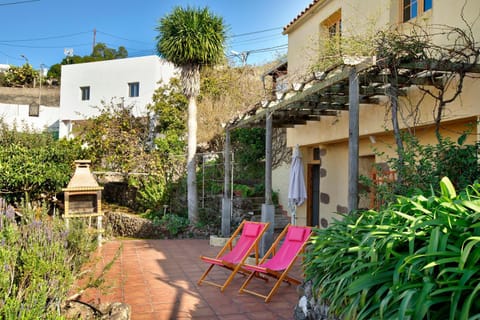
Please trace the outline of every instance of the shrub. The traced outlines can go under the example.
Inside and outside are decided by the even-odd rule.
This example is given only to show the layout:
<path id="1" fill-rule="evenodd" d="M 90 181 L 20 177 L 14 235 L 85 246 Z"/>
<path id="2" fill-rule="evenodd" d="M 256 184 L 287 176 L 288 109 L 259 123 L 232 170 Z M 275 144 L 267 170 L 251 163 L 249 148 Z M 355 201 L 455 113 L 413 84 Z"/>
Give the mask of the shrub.
<path id="1" fill-rule="evenodd" d="M 468 133 L 464 133 L 456 142 L 447 137 L 442 139 L 435 145 L 422 145 L 416 136 L 406 134 L 402 136 L 404 143 L 404 149 L 402 153 L 403 163 L 397 158 L 389 158 L 387 162 L 390 168 L 398 173 L 396 174 L 401 177 L 401 181 L 395 181 L 385 182 L 375 187 L 376 191 L 376 199 L 378 203 L 387 203 L 391 201 L 395 198 L 394 194 L 406 196 L 410 196 L 420 192 L 427 192 L 433 187 L 438 185 L 443 176 L 449 176 L 456 189 L 463 189 L 472 184 L 480 175 L 480 166 L 478 160 L 478 156 L 480 152 L 480 144 L 464 144 Z M 369 178 L 362 177 L 362 182 L 369 186 L 373 186 L 372 182 Z"/>
<path id="2" fill-rule="evenodd" d="M 161 211 L 163 207 L 165 194 L 165 187 L 166 189 L 164 178 L 161 176 L 131 176 L 129 179 L 129 184 L 137 189 L 136 198 L 136 203 L 138 206 L 138 210 L 143 211 L 155 211 L 153 212 Z"/>
<path id="3" fill-rule="evenodd" d="M 69 141 L 65 140 L 55 141 L 50 133 L 46 132 L 40 133 L 32 131 L 25 127 L 25 132 L 18 132 L 15 128 L 11 129 L 0 120 L 0 187 L 2 195 L 7 201 L 20 203 L 23 198 L 28 204 L 30 200 L 39 199 L 42 194 L 47 195 L 59 192 L 67 185 L 73 172 L 73 164 L 75 159 L 83 159 L 86 155 L 77 141 Z"/>
<path id="4" fill-rule="evenodd" d="M 34 81 L 40 77 L 38 71 L 34 70 L 30 64 L 27 63 L 20 67 L 11 65 L 8 71 L 5 72 L 3 83 L 7 86 L 11 87 L 16 86 L 29 86 L 29 87 L 33 86 Z"/>
<path id="5" fill-rule="evenodd" d="M 77 224 L 67 232 L 62 221 L 57 218 L 49 219 L 44 213 L 31 211 L 24 209 L 21 221 L 17 224 L 14 213 L 11 209 L 5 214 L 0 214 L 0 261 L 2 261 L 0 276 L 0 319 L 60 319 L 60 309 L 80 267 L 88 258 L 95 245 L 92 237 L 86 236 L 85 228 Z"/>
<path id="6" fill-rule="evenodd" d="M 174 236 L 178 234 L 183 231 L 189 225 L 189 221 L 188 218 L 180 216 L 176 214 L 166 214 L 161 217 L 160 223 L 164 225 L 171 236 Z"/>
<path id="7" fill-rule="evenodd" d="M 438 195 L 401 197 L 380 212 L 371 210 L 347 216 L 342 220 L 334 223 L 327 229 L 316 230 L 305 260 L 306 278 L 312 280 L 321 301 L 329 305 L 331 314 L 349 319 L 470 319 L 480 313 L 479 293 L 480 287 L 480 184 L 476 183 L 457 195 L 449 178 L 443 178 L 440 183 L 441 190 Z"/>
<path id="8" fill-rule="evenodd" d="M 232 150 L 235 150 L 235 163 L 234 180 L 239 181 L 252 180 L 261 182 L 264 178 L 264 173 L 265 165 L 264 161 L 265 157 L 265 129 L 261 128 L 239 128 L 231 132 L 231 138 Z"/>

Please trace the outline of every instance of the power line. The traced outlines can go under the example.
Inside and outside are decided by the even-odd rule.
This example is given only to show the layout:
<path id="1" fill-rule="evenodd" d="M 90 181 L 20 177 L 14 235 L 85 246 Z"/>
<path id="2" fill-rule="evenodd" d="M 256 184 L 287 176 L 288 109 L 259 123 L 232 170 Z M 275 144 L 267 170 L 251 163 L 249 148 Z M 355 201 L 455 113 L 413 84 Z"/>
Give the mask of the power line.
<path id="1" fill-rule="evenodd" d="M 18 45 L 20 44 L 15 45 L 7 43 L 0 42 L 0 46 L 16 47 L 21 48 L 43 49 L 47 49 L 62 48 L 66 47 L 84 46 L 86 45 L 91 46 L 91 43 L 73 44 L 64 45 L 60 46 L 44 46 L 24 45 Z"/>
<path id="2" fill-rule="evenodd" d="M 240 34 L 238 34 L 230 36 L 230 38 L 240 37 L 243 36 L 255 34 L 271 31 L 275 30 L 282 29 L 282 27 L 277 27 L 275 28 L 266 29 L 262 30 L 256 31 Z"/>
<path id="3" fill-rule="evenodd" d="M 115 38 L 132 42 L 143 43 L 143 44 L 147 44 L 148 42 L 137 40 L 130 39 L 115 35 L 98 30 L 97 29 L 97 33 L 102 34 Z"/>
<path id="4" fill-rule="evenodd" d="M 51 35 L 20 39 L 5 40 L 0 39 L 0 46 L 16 48 L 47 49 L 53 49 L 69 47 L 86 47 L 91 46 L 91 42 L 87 43 L 65 44 L 63 40 L 54 42 L 50 45 L 46 45 L 46 41 L 51 40 L 72 38 L 87 34 L 91 34 L 92 30 L 66 34 Z M 280 35 L 266 35 L 258 37 L 247 37 L 249 36 L 263 34 L 281 29 L 281 27 L 277 27 L 233 35 L 226 39 L 235 40 L 228 46 L 243 44 L 249 46 L 254 42 L 259 42 L 274 41 Z M 156 54 L 154 46 L 154 41 L 150 42 L 133 39 L 97 30 L 98 34 L 118 39 L 132 43 L 142 44 L 137 48 L 123 45 L 129 52 L 129 56 L 138 56 Z M 247 52 L 254 54 L 286 49 L 287 45 L 283 45 L 248 50 L 240 50 L 243 52 Z M 102 41 L 98 41 L 104 43 L 112 48 L 118 46 L 111 43 L 116 41 Z M 8 3 L 11 4 L 41 1 L 39 0 L 27 0 L 25 1 L 19 1 Z M 0 53 L 13 59 L 16 57 L 10 56 L 4 52 L 0 52 Z M 142 48 L 145 44 L 149 45 L 149 48 Z M 45 43 L 33 44 L 42 41 Z M 1 7 L 8 4 L 0 4 Z"/>
<path id="5" fill-rule="evenodd" d="M 0 42 L 20 42 L 35 41 L 39 41 L 55 39 L 66 38 L 72 37 L 84 34 L 91 33 L 91 31 L 82 31 L 84 32 L 80 32 L 71 34 L 60 35 L 54 36 L 49 36 L 37 38 L 22 39 L 6 40 L 0 40 Z"/>
<path id="6" fill-rule="evenodd" d="M 288 44 L 282 44 L 284 45 L 280 45 L 266 48 L 257 49 L 249 51 L 252 53 L 254 53 L 267 52 L 272 51 L 284 49 L 286 49 L 288 48 Z"/>
<path id="7" fill-rule="evenodd" d="M 241 41 L 234 41 L 230 44 L 232 45 L 249 44 L 247 43 L 257 42 L 261 40 L 271 40 L 278 38 L 283 37 L 282 35 L 270 35 L 272 36 L 259 37 L 250 39 L 246 39 Z M 265 41 L 261 41 L 263 42 Z"/>
<path id="8" fill-rule="evenodd" d="M 282 45 L 274 46 L 270 47 L 262 48 L 251 50 L 244 51 L 244 52 L 249 54 L 262 53 L 268 52 L 281 50 L 288 49 L 288 44 L 284 44 Z M 227 55 L 227 57 L 234 57 L 239 55 L 237 54 L 230 54 L 232 55 Z"/>
<path id="9" fill-rule="evenodd" d="M 33 2 L 37 2 L 41 0 L 26 0 L 24 1 L 19 1 L 7 3 L 1 3 L 0 6 L 3 6 L 14 5 L 28 3 Z"/>
<path id="10" fill-rule="evenodd" d="M 20 58 L 13 56 L 10 55 L 2 51 L 0 51 L 0 55 L 1 54 L 9 58 L 17 60 L 21 60 Z"/>

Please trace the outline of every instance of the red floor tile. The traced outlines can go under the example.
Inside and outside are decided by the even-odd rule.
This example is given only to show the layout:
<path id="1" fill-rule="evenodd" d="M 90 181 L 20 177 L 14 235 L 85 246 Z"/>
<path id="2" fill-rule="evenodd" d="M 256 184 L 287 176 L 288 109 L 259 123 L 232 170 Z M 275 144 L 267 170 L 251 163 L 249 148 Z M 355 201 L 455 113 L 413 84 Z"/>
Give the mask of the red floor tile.
<path id="1" fill-rule="evenodd" d="M 120 301 L 131 305 L 132 320 L 193 319 L 233 320 L 240 319 L 292 319 L 294 308 L 298 298 L 295 286 L 282 285 L 270 303 L 265 304 L 262 299 L 248 294 L 239 294 L 238 290 L 246 278 L 239 274 L 223 293 L 216 287 L 206 284 L 198 285 L 197 281 L 208 266 L 199 259 L 200 255 L 215 256 L 221 248 L 209 246 L 208 240 L 185 239 L 181 240 L 113 240 L 106 243 L 92 255 L 92 262 L 89 266 L 97 275 L 103 266 L 111 261 L 120 247 L 122 252 L 106 275 L 106 292 L 90 289 L 86 291 L 81 300 L 92 303 Z M 214 267 L 209 276 L 210 280 L 223 283 L 229 274 L 229 270 Z M 273 284 L 273 279 L 267 284 L 258 280 L 251 284 L 252 288 L 266 289 Z M 300 275 L 300 264 L 291 273 Z"/>

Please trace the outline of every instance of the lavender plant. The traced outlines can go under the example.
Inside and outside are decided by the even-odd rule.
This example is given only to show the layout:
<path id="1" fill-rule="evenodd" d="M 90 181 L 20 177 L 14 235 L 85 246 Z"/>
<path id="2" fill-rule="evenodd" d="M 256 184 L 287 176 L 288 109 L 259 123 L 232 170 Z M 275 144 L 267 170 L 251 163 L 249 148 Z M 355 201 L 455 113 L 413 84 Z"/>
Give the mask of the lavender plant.
<path id="1" fill-rule="evenodd" d="M 24 208 L 20 222 L 16 220 L 11 208 L 5 213 L 0 215 L 0 261 L 2 272 L 0 272 L 0 319 L 62 319 L 61 312 L 61 307 L 67 297 L 69 291 L 81 266 L 85 263 L 95 246 L 93 237 L 89 237 L 82 226 L 78 225 L 67 231 L 59 218 L 51 218 L 41 211 L 30 211 Z"/>

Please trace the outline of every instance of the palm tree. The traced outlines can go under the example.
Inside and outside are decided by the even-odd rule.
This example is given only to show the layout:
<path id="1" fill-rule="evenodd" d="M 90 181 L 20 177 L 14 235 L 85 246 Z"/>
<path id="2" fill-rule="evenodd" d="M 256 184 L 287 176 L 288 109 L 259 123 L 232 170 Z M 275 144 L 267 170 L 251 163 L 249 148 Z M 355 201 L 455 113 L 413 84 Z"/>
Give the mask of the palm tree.
<path id="1" fill-rule="evenodd" d="M 160 56 L 171 62 L 181 69 L 181 77 L 183 92 L 188 100 L 188 140 L 187 169 L 188 215 L 190 222 L 196 222 L 198 218 L 198 200 L 196 184 L 196 161 L 195 157 L 197 140 L 196 100 L 200 92 L 200 69 L 204 66 L 218 64 L 224 57 L 224 47 L 226 35 L 226 28 L 222 18 L 213 14 L 206 8 L 176 7 L 172 12 L 161 19 L 156 29 L 159 33 L 157 37 L 157 51 Z"/>

